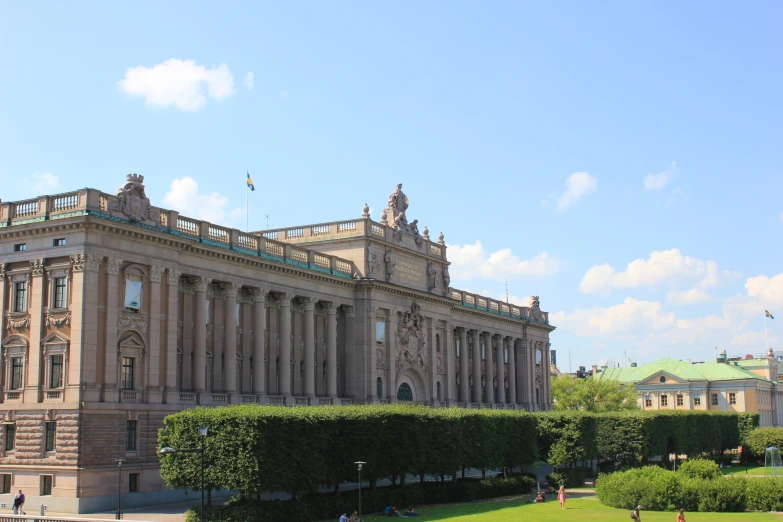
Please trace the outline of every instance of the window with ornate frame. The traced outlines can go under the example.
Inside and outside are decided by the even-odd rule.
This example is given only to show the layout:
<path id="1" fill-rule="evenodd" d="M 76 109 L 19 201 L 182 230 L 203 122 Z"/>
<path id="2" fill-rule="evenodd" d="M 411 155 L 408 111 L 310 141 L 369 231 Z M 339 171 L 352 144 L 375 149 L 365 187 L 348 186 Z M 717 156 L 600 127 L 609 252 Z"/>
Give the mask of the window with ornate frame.
<path id="1" fill-rule="evenodd" d="M 385 339 L 386 325 L 385 320 L 376 320 L 376 330 L 375 335 L 376 339 L 376 343 L 381 345 L 385 344 Z"/>
<path id="2" fill-rule="evenodd" d="M 140 391 L 145 387 L 144 377 L 146 364 L 146 355 L 145 342 L 139 333 L 134 330 L 126 330 L 118 341 L 117 378 L 117 382 L 121 391 L 121 402 L 138 402 L 142 400 Z"/>
<path id="3" fill-rule="evenodd" d="M 121 376 L 121 386 L 123 390 L 134 390 L 134 371 L 135 361 L 133 357 L 122 357 Z"/>
<path id="4" fill-rule="evenodd" d="M 55 390 L 64 388 L 66 379 L 66 368 L 68 360 L 67 354 L 69 341 L 67 337 L 58 332 L 53 332 L 43 339 L 41 343 L 45 364 L 44 371 L 45 373 L 43 381 L 45 389 Z"/>
<path id="5" fill-rule="evenodd" d="M 24 337 L 17 335 L 12 335 L 3 340 L 2 346 L 4 366 L 3 370 L 6 387 L 6 393 L 22 390 L 26 384 L 26 369 L 28 350 L 28 345 L 27 341 Z"/>
<path id="6" fill-rule="evenodd" d="M 63 383 L 63 355 L 49 355 L 51 369 L 49 381 L 49 387 L 53 389 L 56 388 L 61 388 Z"/>
<path id="7" fill-rule="evenodd" d="M 69 308 L 70 294 L 70 266 L 56 266 L 46 267 L 46 272 L 49 288 L 48 308 L 51 310 L 65 310 Z"/>
<path id="8" fill-rule="evenodd" d="M 13 303 L 13 311 L 16 313 L 22 313 L 27 312 L 28 305 L 27 300 L 27 290 L 28 285 L 27 281 L 16 281 L 13 285 L 13 292 L 14 296 Z"/>
<path id="9" fill-rule="evenodd" d="M 11 367 L 11 371 L 9 385 L 9 390 L 17 390 L 23 388 L 23 371 L 24 365 L 22 357 L 11 357 L 10 360 Z"/>

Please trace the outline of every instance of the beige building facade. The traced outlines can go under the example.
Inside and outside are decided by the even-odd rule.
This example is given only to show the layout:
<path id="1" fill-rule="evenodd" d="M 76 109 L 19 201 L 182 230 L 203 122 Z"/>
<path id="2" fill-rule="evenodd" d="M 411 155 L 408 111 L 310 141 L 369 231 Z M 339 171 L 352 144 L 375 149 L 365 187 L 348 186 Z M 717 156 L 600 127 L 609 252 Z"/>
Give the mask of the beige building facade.
<path id="1" fill-rule="evenodd" d="M 409 201 L 400 184 L 390 197 L 380 223 L 371 219 L 366 205 L 360 219 L 246 234 L 153 206 L 146 196 L 142 176 L 131 175 L 114 194 L 89 189 L 0 205 L 0 424 L 0 503 L 10 504 L 12 491 L 24 489 L 29 506 L 48 505 L 51 511 L 87 512 L 115 507 L 118 487 L 117 459 L 124 459 L 120 488 L 125 506 L 180 500 L 183 493 L 167 490 L 158 473 L 157 432 L 167 414 L 198 405 L 261 404 L 300 406 L 409 402 L 445 407 L 550 410 L 549 335 L 553 329 L 536 296 L 526 308 L 451 288 L 446 247 L 442 233 L 435 241 L 407 215 Z"/>

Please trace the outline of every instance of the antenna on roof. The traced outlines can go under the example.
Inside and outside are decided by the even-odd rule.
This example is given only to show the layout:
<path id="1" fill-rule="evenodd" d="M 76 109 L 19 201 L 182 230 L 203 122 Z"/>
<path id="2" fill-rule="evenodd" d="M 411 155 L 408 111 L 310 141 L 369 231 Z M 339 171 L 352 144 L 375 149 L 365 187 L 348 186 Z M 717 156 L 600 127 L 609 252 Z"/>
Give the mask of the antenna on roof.
<path id="1" fill-rule="evenodd" d="M 509 303 L 508 288 L 508 282 L 506 278 L 505 285 L 506 301 L 507 305 Z"/>
<path id="2" fill-rule="evenodd" d="M 266 222 L 266 228 L 268 231 L 269 227 L 269 224 L 270 214 L 266 213 L 268 214 L 265 214 Z"/>

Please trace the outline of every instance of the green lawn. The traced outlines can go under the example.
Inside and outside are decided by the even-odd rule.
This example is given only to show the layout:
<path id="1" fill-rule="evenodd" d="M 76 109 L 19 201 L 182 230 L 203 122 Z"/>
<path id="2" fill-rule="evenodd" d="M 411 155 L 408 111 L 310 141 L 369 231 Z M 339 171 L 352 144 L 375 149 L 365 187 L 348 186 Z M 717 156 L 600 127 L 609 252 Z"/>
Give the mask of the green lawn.
<path id="1" fill-rule="evenodd" d="M 721 470 L 724 475 L 740 475 L 738 474 L 746 475 L 772 475 L 772 468 L 761 466 L 741 466 L 737 465 L 730 468 L 724 468 Z M 783 477 L 783 469 L 777 468 L 775 475 Z"/>
<path id="2" fill-rule="evenodd" d="M 599 521 L 614 522 L 628 522 L 630 510 L 620 510 L 607 507 L 601 504 L 595 496 L 586 498 L 572 498 L 567 501 L 565 511 L 561 510 L 556 500 L 541 504 L 523 503 L 519 501 L 491 501 L 478 503 L 451 505 L 423 506 L 418 510 L 421 516 L 409 520 L 418 522 L 437 521 L 504 522 L 525 520 L 555 522 Z M 782 522 L 783 518 L 780 514 L 762 513 L 686 513 L 686 521 L 691 522 Z M 645 522 L 676 522 L 676 513 L 668 512 L 642 512 L 641 519 Z M 377 522 L 391 519 L 378 515 L 364 516 L 365 522 Z"/>

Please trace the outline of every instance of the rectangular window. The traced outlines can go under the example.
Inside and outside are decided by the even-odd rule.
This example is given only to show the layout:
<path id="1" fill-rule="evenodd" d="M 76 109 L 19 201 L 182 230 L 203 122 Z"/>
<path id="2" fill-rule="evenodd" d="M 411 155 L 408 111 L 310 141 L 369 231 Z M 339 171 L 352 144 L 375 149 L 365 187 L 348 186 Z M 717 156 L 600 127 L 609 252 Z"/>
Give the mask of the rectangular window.
<path id="1" fill-rule="evenodd" d="M 51 358 L 51 365 L 50 388 L 59 388 L 62 386 L 63 378 L 63 355 L 52 355 Z"/>
<path id="2" fill-rule="evenodd" d="M 127 357 L 123 357 L 122 362 L 122 389 L 127 390 L 134 390 L 134 358 Z"/>
<path id="3" fill-rule="evenodd" d="M 542 361 L 542 354 L 541 350 L 536 350 L 535 358 L 536 364 L 536 366 L 540 366 Z"/>
<path id="4" fill-rule="evenodd" d="M 676 397 L 676 402 L 677 406 L 683 406 L 684 404 L 684 399 L 683 395 L 679 394 Z"/>
<path id="5" fill-rule="evenodd" d="M 241 303 L 236 303 L 236 326 L 240 326 L 240 325 Z"/>
<path id="6" fill-rule="evenodd" d="M 11 481 L 12 475 L 10 474 L 3 474 L 2 477 L 2 483 L 0 491 L 0 493 L 5 494 L 7 494 L 11 492 Z"/>
<path id="7" fill-rule="evenodd" d="M 455 341 L 455 351 L 456 357 L 460 357 L 461 344 L 459 338 L 456 338 Z"/>
<path id="8" fill-rule="evenodd" d="M 22 369 L 23 365 L 23 361 L 21 357 L 12 357 L 11 360 L 11 376 L 10 389 L 13 390 L 22 389 L 22 380 L 23 374 Z"/>
<path id="9" fill-rule="evenodd" d="M 66 239 L 64 238 L 58 238 L 53 240 L 53 246 L 56 247 L 65 246 L 66 244 Z"/>
<path id="10" fill-rule="evenodd" d="M 17 252 L 26 251 L 26 245 L 25 243 L 21 243 L 19 244 L 15 244 L 14 247 L 14 251 Z"/>
<path id="11" fill-rule="evenodd" d="M 736 393 L 732 392 L 730 392 L 729 395 L 729 404 L 734 405 L 736 405 Z"/>
<path id="12" fill-rule="evenodd" d="M 26 298 L 26 282 L 16 282 L 15 285 L 15 293 L 14 312 L 25 312 L 27 303 Z"/>
<path id="13" fill-rule="evenodd" d="M 711 405 L 713 406 L 717 406 L 718 404 L 718 394 L 716 393 L 712 393 L 711 396 Z"/>
<path id="14" fill-rule="evenodd" d="M 41 478 L 40 496 L 50 496 L 52 492 L 53 475 L 42 475 Z"/>
<path id="15" fill-rule="evenodd" d="M 205 310 L 206 325 L 209 325 L 210 323 L 210 302 L 208 299 L 206 302 L 206 312 Z"/>
<path id="16" fill-rule="evenodd" d="M 9 423 L 4 425 L 5 445 L 5 451 L 13 451 L 15 448 L 15 424 Z"/>
<path id="17" fill-rule="evenodd" d="M 56 451 L 56 422 L 46 422 L 45 431 L 45 451 Z"/>
<path id="18" fill-rule="evenodd" d="M 129 476 L 129 492 L 138 492 L 139 474 L 140 473 L 130 473 Z"/>
<path id="19" fill-rule="evenodd" d="M 54 308 L 59 309 L 66 308 L 66 280 L 64 277 L 54 278 Z"/>
<path id="20" fill-rule="evenodd" d="M 376 344 L 385 344 L 385 322 L 381 321 L 376 321 Z"/>
<path id="21" fill-rule="evenodd" d="M 696 393 L 698 394 L 694 394 L 694 405 L 696 406 L 700 406 L 701 402 L 700 394 Z"/>
<path id="22" fill-rule="evenodd" d="M 652 407 L 652 398 L 649 394 L 645 399 L 645 407 Z"/>
<path id="23" fill-rule="evenodd" d="M 485 360 L 485 343 L 483 339 L 483 337 L 480 341 L 481 359 L 481 360 Z"/>
<path id="24" fill-rule="evenodd" d="M 127 310 L 137 312 L 140 310 L 140 306 L 142 299 L 142 282 L 138 281 L 126 280 L 125 297 L 124 305 Z"/>
<path id="25" fill-rule="evenodd" d="M 137 429 L 137 421 L 133 420 L 127 420 L 126 423 L 126 451 L 136 451 Z"/>
<path id="26" fill-rule="evenodd" d="M 660 399 L 661 401 L 661 406 L 665 406 L 664 407 L 668 406 L 668 396 L 666 395 L 662 395 Z"/>

